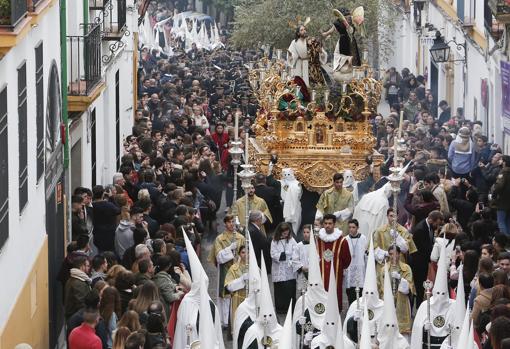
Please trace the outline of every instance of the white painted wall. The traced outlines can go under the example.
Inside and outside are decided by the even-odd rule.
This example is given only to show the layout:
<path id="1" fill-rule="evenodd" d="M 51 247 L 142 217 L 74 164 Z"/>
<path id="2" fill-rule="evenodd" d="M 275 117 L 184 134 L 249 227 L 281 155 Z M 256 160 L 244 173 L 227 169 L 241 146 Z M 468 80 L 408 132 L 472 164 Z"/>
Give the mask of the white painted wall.
<path id="1" fill-rule="evenodd" d="M 454 65 L 454 81 L 453 98 L 449 102 L 454 113 L 455 108 L 465 105 L 465 114 L 468 119 L 474 120 L 475 97 L 477 102 L 476 106 L 478 119 L 484 121 L 484 129 L 490 140 L 499 144 L 503 144 L 503 131 L 504 127 L 510 128 L 510 120 L 503 120 L 501 113 L 501 85 L 499 69 L 501 59 L 507 60 L 498 49 L 492 56 L 486 58 L 484 52 L 477 48 L 468 40 L 467 46 L 468 64 L 465 85 L 464 83 L 463 63 Z M 399 70 L 406 66 L 416 73 L 422 73 L 426 67 L 430 73 L 432 62 L 428 51 L 431 45 L 422 44 L 422 66 L 415 67 L 415 53 L 420 42 L 419 36 L 412 29 L 414 19 L 412 15 L 408 18 L 401 16 L 395 35 L 396 40 L 394 54 L 390 57 L 388 66 L 394 66 Z M 425 8 L 421 18 L 423 23 L 430 23 L 440 30 L 446 41 L 454 38 L 460 43 L 465 42 L 465 36 L 461 29 L 441 12 L 437 7 L 429 3 Z M 474 19 L 477 29 L 484 34 L 484 10 L 483 1 L 465 0 L 465 16 L 472 16 L 476 14 Z M 438 85 L 438 101 L 446 98 L 446 73 L 444 64 L 440 64 L 439 68 Z M 489 82 L 488 100 L 489 118 L 488 126 L 485 118 L 485 111 L 481 102 L 481 81 L 486 78 Z M 457 54 L 453 43 L 451 51 L 457 59 L 463 57 L 463 52 Z M 496 44 L 490 36 L 488 45 L 489 51 Z M 434 36 L 435 33 L 424 33 L 422 35 Z M 464 100 L 464 89 L 466 85 L 465 98 Z"/>
<path id="2" fill-rule="evenodd" d="M 138 31 L 136 11 L 128 11 L 126 21 L 130 35 L 123 37 L 124 47 L 117 51 L 111 61 L 103 65 L 103 79 L 106 86 L 102 93 L 82 115 L 70 135 L 71 143 L 81 142 L 82 153 L 81 168 L 82 186 L 91 187 L 92 183 L 91 160 L 91 144 L 87 139 L 87 135 L 91 133 L 89 115 L 95 107 L 96 113 L 96 162 L 97 174 L 96 183 L 105 185 L 111 184 L 113 175 L 116 171 L 116 147 L 121 147 L 123 139 L 132 132 L 133 120 L 133 111 L 135 107 L 133 103 L 133 82 L 134 78 L 133 71 L 133 50 L 135 50 L 133 39 L 133 33 Z M 120 110 L 120 144 L 116 144 L 115 113 L 115 73 L 119 69 L 120 96 L 119 100 Z M 102 54 L 109 54 L 108 47 L 113 42 L 103 42 Z M 132 5 L 132 0 L 127 0 L 128 8 Z"/>
<path id="3" fill-rule="evenodd" d="M 17 299 L 18 294 L 23 286 L 34 263 L 37 255 L 42 246 L 46 234 L 45 227 L 45 188 L 44 177 L 36 184 L 36 104 L 35 81 L 35 47 L 43 40 L 44 66 L 44 115 L 46 116 L 47 91 L 51 62 L 55 60 L 60 74 L 59 25 L 59 6 L 57 1 L 40 20 L 40 21 L 16 47 L 12 48 L 0 62 L 0 87 L 7 85 L 8 89 L 8 121 L 9 149 L 0 149 L 9 152 L 9 238 L 0 252 L 0 275 L 2 275 L 2 288 L 0 306 L 0 328 L 4 326 Z M 18 185 L 18 152 L 17 68 L 25 59 L 27 64 L 27 81 L 28 149 L 28 202 L 21 216 L 19 210 Z"/>

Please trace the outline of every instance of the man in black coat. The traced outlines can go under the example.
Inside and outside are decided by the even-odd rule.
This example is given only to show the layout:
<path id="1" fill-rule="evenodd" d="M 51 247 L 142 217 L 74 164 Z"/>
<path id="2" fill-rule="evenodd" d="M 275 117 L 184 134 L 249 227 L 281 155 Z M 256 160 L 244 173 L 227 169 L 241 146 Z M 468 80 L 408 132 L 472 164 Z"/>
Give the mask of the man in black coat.
<path id="1" fill-rule="evenodd" d="M 255 178 L 255 194 L 259 197 L 263 199 L 266 203 L 273 219 L 273 223 L 267 227 L 271 232 L 279 223 L 283 221 L 283 207 L 282 209 L 280 190 L 281 192 L 280 183 L 272 178 L 270 175 L 269 178 L 271 185 L 267 185 L 267 179 L 265 175 L 258 173 Z"/>
<path id="2" fill-rule="evenodd" d="M 257 260 L 257 263 L 260 268 L 261 264 L 261 256 L 263 256 L 266 264 L 268 273 L 271 273 L 271 268 L 270 245 L 270 241 L 266 235 L 261 229 L 263 225 L 264 219 L 264 215 L 261 211 L 257 210 L 250 211 L 249 220 L 249 224 L 248 228 L 255 255 Z"/>
<path id="3" fill-rule="evenodd" d="M 410 265 L 413 271 L 413 276 L 416 289 L 416 307 L 419 307 L 424 298 L 424 289 L 423 284 L 427 277 L 428 267 L 430 261 L 430 257 L 434 243 L 434 232 L 443 224 L 443 216 L 440 211 L 435 210 L 429 213 L 428 217 L 418 223 L 412 230 L 413 240 L 417 248 L 417 252 L 411 255 Z"/>

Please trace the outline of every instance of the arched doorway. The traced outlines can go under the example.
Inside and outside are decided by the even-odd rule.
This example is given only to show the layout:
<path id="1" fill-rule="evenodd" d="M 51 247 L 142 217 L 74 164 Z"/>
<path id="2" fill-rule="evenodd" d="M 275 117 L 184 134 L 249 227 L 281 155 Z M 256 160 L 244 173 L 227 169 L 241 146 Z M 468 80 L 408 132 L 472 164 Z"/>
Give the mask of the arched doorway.
<path id="1" fill-rule="evenodd" d="M 61 109 L 62 103 L 59 74 L 56 62 L 53 61 L 50 68 L 47 89 L 45 140 L 45 182 L 46 204 L 46 232 L 48 236 L 48 279 L 50 348 L 56 347 L 59 333 L 64 324 L 63 301 L 63 287 L 57 279 L 60 266 L 64 257 L 65 225 L 64 216 L 64 194 L 63 147 L 60 135 L 60 128 L 62 121 Z"/>

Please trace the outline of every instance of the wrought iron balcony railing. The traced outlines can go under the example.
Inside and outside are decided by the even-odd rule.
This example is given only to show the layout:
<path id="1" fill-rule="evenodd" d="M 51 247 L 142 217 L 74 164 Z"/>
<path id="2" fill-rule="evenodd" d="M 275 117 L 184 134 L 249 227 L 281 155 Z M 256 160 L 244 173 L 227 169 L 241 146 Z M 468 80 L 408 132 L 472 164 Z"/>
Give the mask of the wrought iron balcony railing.
<path id="1" fill-rule="evenodd" d="M 494 16 L 499 23 L 506 24 L 510 24 L 510 6 L 507 0 L 489 0 L 488 4 Z"/>
<path id="2" fill-rule="evenodd" d="M 94 10 L 104 10 L 104 8 L 108 5 L 111 0 L 89 0 L 89 9 Z"/>
<path id="3" fill-rule="evenodd" d="M 68 95 L 73 96 L 85 96 L 90 95 L 91 91 L 98 85 L 101 80 L 101 31 L 99 23 L 85 26 L 86 30 L 84 36 L 67 36 L 68 72 L 69 80 L 68 91 Z"/>
<path id="4" fill-rule="evenodd" d="M 102 18 L 98 19 L 102 22 L 103 40 L 110 41 L 117 41 L 121 39 L 126 33 L 126 9 L 126 0 L 111 0 L 108 4 L 104 9 L 102 13 Z"/>
<path id="5" fill-rule="evenodd" d="M 14 28 L 22 19 L 26 17 L 28 10 L 27 2 L 23 0 L 0 0 L 0 28 L 14 29 Z"/>

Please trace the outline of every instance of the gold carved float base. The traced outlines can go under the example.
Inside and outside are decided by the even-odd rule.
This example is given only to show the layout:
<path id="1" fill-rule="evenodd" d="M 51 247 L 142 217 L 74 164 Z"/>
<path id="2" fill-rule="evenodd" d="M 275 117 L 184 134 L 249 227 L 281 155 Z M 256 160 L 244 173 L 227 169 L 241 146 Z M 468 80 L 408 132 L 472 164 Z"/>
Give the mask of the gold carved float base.
<path id="1" fill-rule="evenodd" d="M 369 166 L 366 162 L 367 155 L 371 155 L 374 168 L 373 176 L 376 181 L 380 178 L 380 167 L 384 160 L 384 156 L 375 152 L 372 154 L 343 154 L 338 151 L 325 152 L 305 150 L 300 152 L 283 150 L 277 153 L 278 157 L 277 163 L 273 168 L 273 173 L 276 179 L 281 179 L 281 172 L 283 168 L 292 168 L 298 180 L 307 190 L 320 193 L 332 186 L 332 178 L 335 173 L 350 169 L 353 173 L 356 180 L 360 181 L 366 178 L 369 174 Z M 268 167 L 272 154 L 265 149 L 256 139 L 250 137 L 250 162 L 255 165 L 257 172 L 268 174 Z"/>

